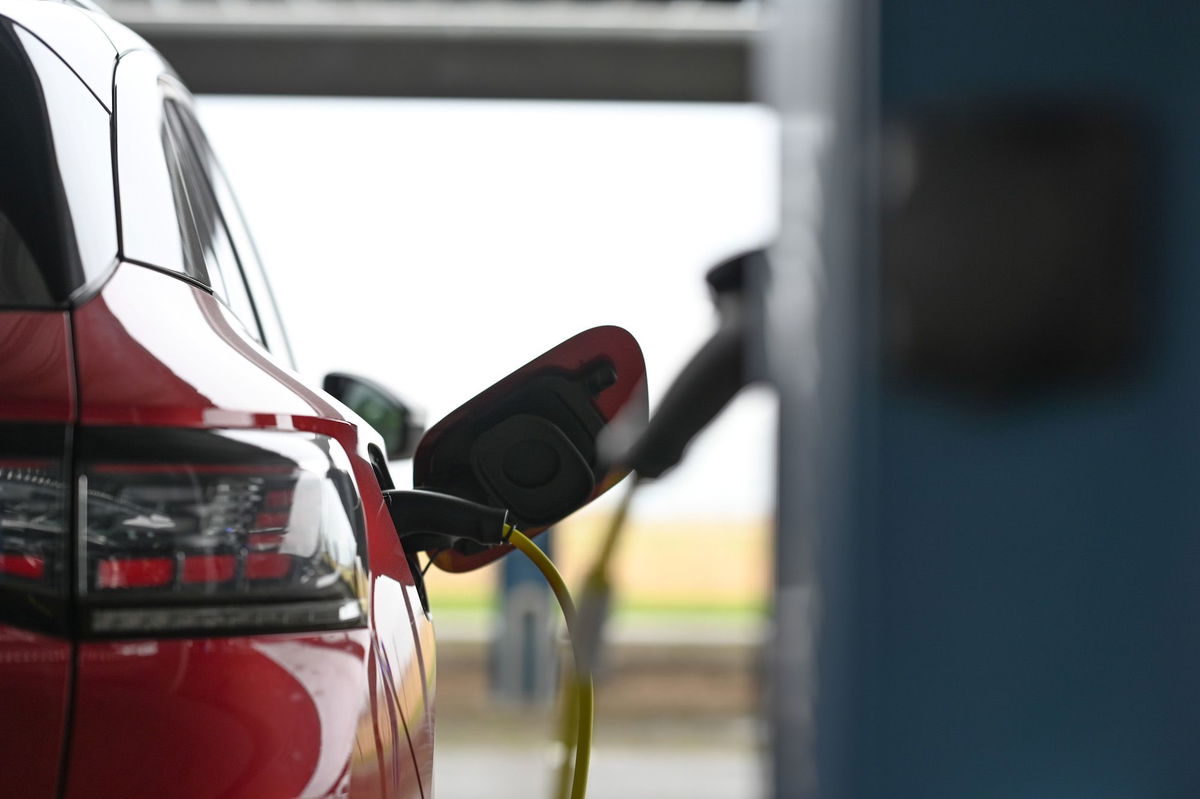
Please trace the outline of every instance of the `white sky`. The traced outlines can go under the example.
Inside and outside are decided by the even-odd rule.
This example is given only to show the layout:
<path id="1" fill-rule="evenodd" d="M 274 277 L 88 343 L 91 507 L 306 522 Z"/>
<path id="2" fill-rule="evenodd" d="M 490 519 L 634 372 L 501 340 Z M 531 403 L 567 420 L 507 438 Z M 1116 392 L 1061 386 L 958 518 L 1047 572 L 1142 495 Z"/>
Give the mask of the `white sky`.
<path id="1" fill-rule="evenodd" d="M 574 333 L 599 324 L 619 324 L 638 337 L 646 356 L 652 405 L 690 354 L 711 331 L 713 316 L 702 279 L 705 271 L 727 255 L 768 242 L 777 226 L 777 124 L 764 107 L 726 105 L 203 97 L 199 114 L 237 191 L 271 278 L 302 373 L 315 381 L 330 370 L 350 371 L 377 379 L 426 412 L 430 423 L 517 367 Z M 638 513 L 680 517 L 711 514 L 727 517 L 766 514 L 771 503 L 774 403 L 760 390 L 742 398 L 700 439 L 685 464 L 639 496 Z M 398 484 L 409 478 L 398 468 Z"/>

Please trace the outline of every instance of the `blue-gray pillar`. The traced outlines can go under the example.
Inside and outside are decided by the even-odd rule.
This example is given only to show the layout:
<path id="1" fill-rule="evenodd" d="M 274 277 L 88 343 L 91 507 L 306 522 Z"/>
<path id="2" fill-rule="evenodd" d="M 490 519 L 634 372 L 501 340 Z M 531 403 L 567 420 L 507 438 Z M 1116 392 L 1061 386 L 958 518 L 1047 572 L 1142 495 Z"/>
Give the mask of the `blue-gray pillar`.
<path id="1" fill-rule="evenodd" d="M 785 152 L 785 215 L 774 293 L 805 299 L 819 321 L 806 326 L 776 318 L 777 351 L 783 419 L 779 577 L 780 651 L 775 660 L 775 795 L 855 799 L 1126 799 L 1200 796 L 1200 546 L 1200 228 L 1200 4 L 1185 2 L 887 0 L 855 22 L 848 41 L 864 80 L 843 89 L 859 102 L 868 134 L 876 117 L 946 102 L 1035 95 L 1123 104 L 1144 119 L 1155 141 L 1151 234 L 1142 257 L 1157 267 L 1149 350 L 1135 373 L 1107 384 L 1055 392 L 984 410 L 940 394 L 889 382 L 878 359 L 881 319 L 872 289 L 880 279 L 869 193 L 851 201 L 871 155 L 852 129 L 835 129 L 833 168 L 824 173 L 823 215 L 790 216 L 802 152 Z M 812 72 L 779 72 L 776 83 L 819 82 Z M 804 725 L 806 711 L 815 722 L 815 747 Z"/>
<path id="2" fill-rule="evenodd" d="M 497 699 L 511 704 L 534 705 L 552 701 L 555 695 L 558 663 L 555 633 L 558 628 L 558 613 L 550 590 L 539 570 L 522 554 L 514 552 L 501 561 L 500 599 L 491 654 L 493 692 Z M 548 531 L 537 538 L 538 545 L 552 557 L 552 532 Z"/>

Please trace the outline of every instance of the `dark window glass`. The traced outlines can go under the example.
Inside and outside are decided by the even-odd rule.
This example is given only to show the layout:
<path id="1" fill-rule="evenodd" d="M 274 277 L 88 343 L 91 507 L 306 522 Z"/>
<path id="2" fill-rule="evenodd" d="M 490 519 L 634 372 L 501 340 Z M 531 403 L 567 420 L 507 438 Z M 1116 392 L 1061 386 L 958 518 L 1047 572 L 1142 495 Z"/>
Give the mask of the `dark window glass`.
<path id="1" fill-rule="evenodd" d="M 175 216 L 175 223 L 180 240 L 181 255 L 186 273 L 207 285 L 213 282 L 207 268 L 204 250 L 194 219 L 183 160 L 178 139 L 173 135 L 165 117 L 160 132 Z"/>
<path id="2" fill-rule="evenodd" d="M 176 162 L 186 206 L 190 212 L 190 231 L 185 232 L 185 257 L 193 259 L 200 259 L 215 294 L 226 303 L 255 339 L 262 340 L 257 318 L 223 219 L 198 155 L 186 131 L 185 106 L 168 98 L 164 114 L 165 132 L 169 140 L 164 144 L 171 152 Z M 189 264 L 189 271 L 196 271 Z"/>
<path id="3" fill-rule="evenodd" d="M 198 156 L 206 178 L 215 195 L 218 208 L 224 222 L 250 293 L 250 298 L 264 338 L 263 343 L 276 354 L 294 366 L 292 357 L 281 320 L 255 246 L 228 181 L 209 144 L 198 122 L 187 107 L 179 106 L 180 116 L 190 140 Z"/>
<path id="4" fill-rule="evenodd" d="M 0 303 L 7 305 L 22 305 L 51 306 L 55 304 L 54 297 L 46 278 L 20 232 L 4 212 L 0 209 Z"/>
<path id="5" fill-rule="evenodd" d="M 0 19 L 0 157 L 0 307 L 51 307 L 64 305 L 87 280 L 106 272 L 116 259 L 117 245 L 108 112 L 58 56 L 25 30 Z"/>

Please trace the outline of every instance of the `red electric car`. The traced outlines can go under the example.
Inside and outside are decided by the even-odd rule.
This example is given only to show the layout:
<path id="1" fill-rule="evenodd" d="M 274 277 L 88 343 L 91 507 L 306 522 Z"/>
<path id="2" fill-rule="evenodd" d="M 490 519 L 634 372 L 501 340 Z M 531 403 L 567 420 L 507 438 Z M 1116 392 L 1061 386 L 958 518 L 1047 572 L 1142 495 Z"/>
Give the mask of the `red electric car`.
<path id="1" fill-rule="evenodd" d="M 611 486 L 628 470 L 600 457 L 599 434 L 620 411 L 634 428 L 645 423 L 644 362 L 635 339 L 616 327 L 593 328 L 559 345 L 462 406 L 423 436 L 410 411 L 384 389 L 362 378 L 334 373 L 317 389 L 293 374 L 284 332 L 244 223 L 178 78 L 145 42 L 90 5 L 73 0 L 0 0 L 0 796 L 34 799 L 432 798 L 434 667 L 433 634 L 416 549 L 452 572 L 476 568 L 507 552 L 498 536 L 506 522 L 534 535 Z M 394 492 L 386 462 L 412 455 L 419 491 Z M 479 538 L 477 517 L 491 520 L 491 538 Z"/>
<path id="2" fill-rule="evenodd" d="M 36 799 L 179 797 L 431 797 L 433 644 L 423 592 L 384 503 L 388 458 L 411 451 L 412 431 L 389 399 L 363 380 L 333 375 L 323 391 L 295 377 L 280 320 L 233 197 L 194 116 L 191 97 L 170 69 L 146 43 L 90 5 L 46 0 L 0 0 L 0 664 L 0 796 Z"/>

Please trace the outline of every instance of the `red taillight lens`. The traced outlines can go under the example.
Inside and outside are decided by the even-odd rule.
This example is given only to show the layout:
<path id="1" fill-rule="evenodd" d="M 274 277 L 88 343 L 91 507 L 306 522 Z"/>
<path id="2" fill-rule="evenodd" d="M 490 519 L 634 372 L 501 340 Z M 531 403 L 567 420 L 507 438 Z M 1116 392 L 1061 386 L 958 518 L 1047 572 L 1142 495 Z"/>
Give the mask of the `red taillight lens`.
<path id="1" fill-rule="evenodd" d="M 365 571 L 362 559 L 363 521 L 348 460 L 337 443 L 323 436 L 299 432 L 138 430 L 96 429 L 81 435 L 80 480 L 86 527 L 79 589 L 88 607 L 91 633 L 136 634 L 239 628 L 312 628 L 361 624 L 364 618 Z"/>
<path id="2" fill-rule="evenodd" d="M 66 456 L 69 431 L 64 426 L 33 423 L 0 423 L 0 623 L 62 635 L 69 632 L 68 586 L 69 582 L 69 501 L 71 484 Z"/>
<path id="3" fill-rule="evenodd" d="M 246 559 L 246 575 L 249 580 L 272 580 L 283 579 L 290 571 L 292 567 L 291 557 L 287 555 L 278 553 L 249 553 Z"/>
<path id="4" fill-rule="evenodd" d="M 109 558 L 100 560 L 97 564 L 96 585 L 102 589 L 118 589 L 156 587 L 168 585 L 172 579 L 174 568 L 174 561 L 170 558 L 161 558 L 131 557 L 127 558 Z"/>
<path id="5" fill-rule="evenodd" d="M 32 588 L 58 591 L 64 586 L 64 549 L 66 541 L 65 483 L 60 459 L 44 458 L 0 459 L 0 586 L 23 590 Z M 61 437 L 52 443 L 62 448 Z"/>
<path id="6" fill-rule="evenodd" d="M 46 574 L 46 563 L 43 556 L 31 554 L 0 554 L 0 576 L 13 577 L 32 580 L 42 580 Z"/>
<path id="7" fill-rule="evenodd" d="M 182 580 L 186 583 L 225 583 L 235 578 L 237 566 L 237 558 L 232 555 L 192 555 L 184 558 L 182 570 Z"/>

